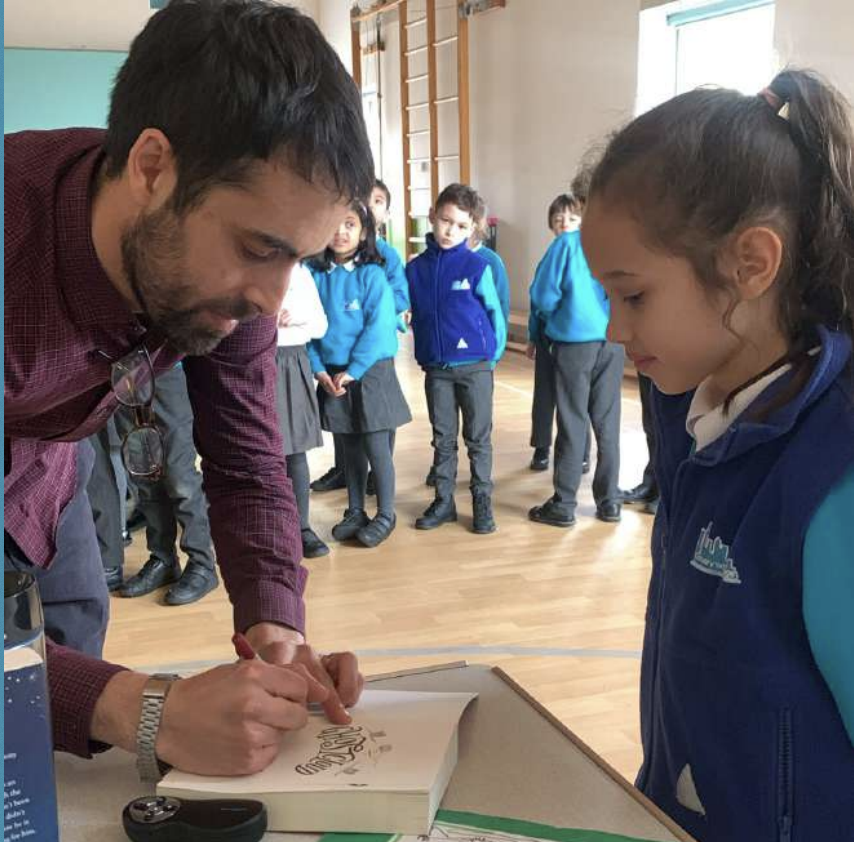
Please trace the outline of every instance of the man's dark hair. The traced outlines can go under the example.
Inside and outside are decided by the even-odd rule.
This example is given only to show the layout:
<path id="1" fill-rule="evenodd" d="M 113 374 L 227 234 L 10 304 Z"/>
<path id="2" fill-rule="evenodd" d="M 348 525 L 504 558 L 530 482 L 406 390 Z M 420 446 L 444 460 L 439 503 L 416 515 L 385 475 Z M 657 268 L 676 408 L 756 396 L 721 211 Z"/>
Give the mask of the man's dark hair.
<path id="1" fill-rule="evenodd" d="M 463 211 L 471 214 L 473 221 L 477 221 L 478 215 L 485 213 L 485 205 L 482 199 L 474 189 L 468 185 L 459 183 L 452 183 L 443 189 L 436 200 L 435 209 L 437 213 L 445 204 L 454 204 Z"/>
<path id="2" fill-rule="evenodd" d="M 390 209 L 391 201 L 391 194 L 389 189 L 387 185 L 380 179 L 376 178 L 373 185 L 374 189 L 378 189 L 385 194 L 386 201 L 386 205 L 387 209 Z"/>
<path id="3" fill-rule="evenodd" d="M 122 175 L 131 148 L 145 128 L 158 128 L 168 137 L 176 160 L 178 177 L 172 204 L 178 212 L 196 205 L 214 184 L 244 184 L 254 163 L 278 157 L 307 181 L 324 180 L 345 200 L 368 196 L 374 181 L 373 163 L 358 88 L 314 22 L 297 10 L 265 0 L 174 0 L 154 15 L 134 41 L 113 87 L 105 146 L 108 178 Z"/>

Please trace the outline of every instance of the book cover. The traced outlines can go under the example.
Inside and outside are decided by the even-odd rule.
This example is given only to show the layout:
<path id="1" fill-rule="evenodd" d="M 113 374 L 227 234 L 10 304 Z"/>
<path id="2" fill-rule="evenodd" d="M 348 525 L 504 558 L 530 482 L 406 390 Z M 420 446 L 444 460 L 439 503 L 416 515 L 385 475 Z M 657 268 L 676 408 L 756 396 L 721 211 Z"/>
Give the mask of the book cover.
<path id="1" fill-rule="evenodd" d="M 158 793 L 180 797 L 230 797 L 257 798 L 267 805 L 270 830 L 316 832 L 347 830 L 363 832 L 427 832 L 457 761 L 457 726 L 462 713 L 476 694 L 467 693 L 429 693 L 367 690 L 352 711 L 353 723 L 345 726 L 331 724 L 322 713 L 311 714 L 307 727 L 286 735 L 279 756 L 266 770 L 251 776 L 229 778 L 195 775 L 172 770 L 160 784 Z"/>

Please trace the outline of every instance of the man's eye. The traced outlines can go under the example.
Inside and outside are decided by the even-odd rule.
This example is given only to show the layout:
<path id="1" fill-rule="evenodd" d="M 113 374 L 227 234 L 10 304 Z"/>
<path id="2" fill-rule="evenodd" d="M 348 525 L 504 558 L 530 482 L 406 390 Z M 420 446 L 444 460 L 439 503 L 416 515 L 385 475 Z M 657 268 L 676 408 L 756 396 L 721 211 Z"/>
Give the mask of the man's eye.
<path id="1" fill-rule="evenodd" d="M 276 249 L 259 251 L 251 249 L 244 245 L 241 248 L 241 252 L 244 258 L 251 261 L 258 262 L 264 262 L 273 259 L 278 253 Z"/>

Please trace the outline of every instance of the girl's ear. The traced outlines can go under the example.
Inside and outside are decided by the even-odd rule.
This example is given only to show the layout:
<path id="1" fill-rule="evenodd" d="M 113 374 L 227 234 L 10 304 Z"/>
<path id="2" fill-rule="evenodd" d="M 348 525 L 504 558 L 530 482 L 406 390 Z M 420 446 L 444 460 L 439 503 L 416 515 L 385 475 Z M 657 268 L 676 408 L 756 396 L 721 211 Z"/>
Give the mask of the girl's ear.
<path id="1" fill-rule="evenodd" d="M 732 240 L 727 249 L 722 262 L 724 273 L 733 280 L 741 300 L 753 300 L 761 297 L 772 287 L 779 273 L 783 257 L 783 243 L 778 233 L 772 229 L 764 226 L 754 226 L 744 230 Z"/>

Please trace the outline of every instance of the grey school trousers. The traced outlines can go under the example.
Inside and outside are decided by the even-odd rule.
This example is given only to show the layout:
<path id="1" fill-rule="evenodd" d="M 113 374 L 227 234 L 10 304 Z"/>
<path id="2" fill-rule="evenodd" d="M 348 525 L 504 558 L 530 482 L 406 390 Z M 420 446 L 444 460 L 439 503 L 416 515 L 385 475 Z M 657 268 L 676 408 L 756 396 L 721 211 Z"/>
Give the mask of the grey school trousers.
<path id="1" fill-rule="evenodd" d="M 492 444 L 491 439 L 493 407 L 493 369 L 488 362 L 444 368 L 431 368 L 426 370 L 425 389 L 429 416 L 433 431 L 434 465 L 436 477 L 436 497 L 449 498 L 454 495 L 458 464 L 459 413 L 462 413 L 462 431 L 470 462 L 471 477 L 470 486 L 472 493 L 491 495 L 493 487 L 492 478 Z"/>
<path id="2" fill-rule="evenodd" d="M 581 476 L 588 419 L 592 425 L 597 444 L 597 457 L 593 485 L 593 494 L 597 507 L 620 501 L 618 486 L 620 455 L 619 441 L 620 431 L 621 389 L 624 361 L 623 346 L 604 341 L 580 343 L 552 343 L 552 352 L 556 373 L 556 397 L 558 428 L 554 459 L 554 504 L 567 514 L 574 515 Z"/>

